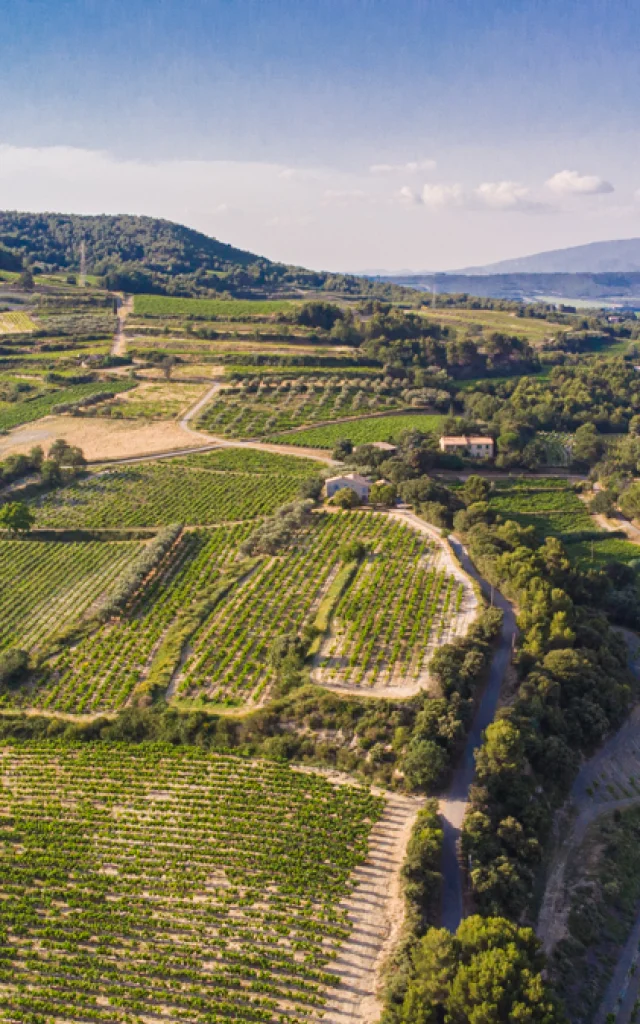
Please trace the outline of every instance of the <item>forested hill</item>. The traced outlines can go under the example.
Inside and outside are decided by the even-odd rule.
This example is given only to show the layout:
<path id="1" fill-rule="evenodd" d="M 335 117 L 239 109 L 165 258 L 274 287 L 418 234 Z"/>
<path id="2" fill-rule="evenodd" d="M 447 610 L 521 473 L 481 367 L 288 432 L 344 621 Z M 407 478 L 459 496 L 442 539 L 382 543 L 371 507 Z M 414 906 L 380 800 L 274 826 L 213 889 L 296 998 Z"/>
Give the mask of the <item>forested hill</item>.
<path id="1" fill-rule="evenodd" d="M 0 211 L 0 269 L 15 269 L 16 258 L 44 271 L 79 271 L 83 241 L 87 272 L 104 278 L 107 287 L 135 292 L 158 292 L 171 294 L 202 295 L 219 292 L 243 295 L 288 292 L 312 288 L 345 293 L 386 295 L 394 286 L 377 284 L 353 276 L 310 271 L 278 263 L 223 243 L 200 232 L 166 220 L 143 216 L 121 215 L 84 216 L 48 213 L 43 214 Z"/>

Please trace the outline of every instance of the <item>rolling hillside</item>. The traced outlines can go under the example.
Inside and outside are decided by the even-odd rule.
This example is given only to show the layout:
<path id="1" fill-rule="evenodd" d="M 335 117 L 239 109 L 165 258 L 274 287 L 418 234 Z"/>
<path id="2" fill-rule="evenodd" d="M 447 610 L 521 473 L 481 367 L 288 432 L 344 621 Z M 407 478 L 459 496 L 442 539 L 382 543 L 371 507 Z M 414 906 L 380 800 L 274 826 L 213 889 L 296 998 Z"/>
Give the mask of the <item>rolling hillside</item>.
<path id="1" fill-rule="evenodd" d="M 108 288 L 133 292 L 152 292 L 181 295 L 206 295 L 226 293 L 243 297 L 258 297 L 267 294 L 294 294 L 311 289 L 358 295 L 391 296 L 394 287 L 353 276 L 312 271 L 282 264 L 234 247 L 190 228 L 166 220 L 143 216 L 119 215 L 82 216 L 65 214 L 0 211 L 0 269 L 14 270 L 26 260 L 43 271 L 79 272 L 83 243 L 87 272 L 101 277 Z"/>

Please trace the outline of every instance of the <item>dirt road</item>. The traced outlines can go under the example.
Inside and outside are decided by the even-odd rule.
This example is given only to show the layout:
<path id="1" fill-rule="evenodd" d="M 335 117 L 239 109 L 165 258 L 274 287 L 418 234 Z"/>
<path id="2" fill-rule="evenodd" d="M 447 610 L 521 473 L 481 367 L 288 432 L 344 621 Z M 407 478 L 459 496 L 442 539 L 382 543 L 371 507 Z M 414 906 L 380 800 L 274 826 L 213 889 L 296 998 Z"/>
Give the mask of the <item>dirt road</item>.
<path id="1" fill-rule="evenodd" d="M 117 296 L 117 327 L 112 346 L 111 353 L 114 356 L 124 356 L 126 353 L 126 346 L 125 323 L 128 316 L 133 310 L 133 296 L 125 296 L 123 297 Z"/>

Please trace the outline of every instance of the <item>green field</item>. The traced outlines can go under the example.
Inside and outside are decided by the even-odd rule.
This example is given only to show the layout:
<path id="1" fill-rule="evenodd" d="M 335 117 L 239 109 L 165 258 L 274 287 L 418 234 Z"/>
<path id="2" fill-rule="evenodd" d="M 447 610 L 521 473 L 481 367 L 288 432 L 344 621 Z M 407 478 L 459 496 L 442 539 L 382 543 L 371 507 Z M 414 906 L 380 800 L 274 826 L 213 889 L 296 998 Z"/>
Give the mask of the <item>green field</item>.
<path id="1" fill-rule="evenodd" d="M 608 537 L 604 533 L 602 539 L 590 541 L 569 542 L 565 544 L 568 553 L 572 560 L 580 569 L 600 568 L 612 561 L 617 561 L 626 563 L 640 559 L 640 546 L 626 539 L 614 537 Z"/>
<path id="2" fill-rule="evenodd" d="M 0 810 L 4 824 L 0 851 L 3 947 L 0 969 L 0 1015 L 7 1020 L 133 1024 L 146 1019 L 189 1022 L 193 1024 L 283 1021 L 300 1024 L 316 1018 L 336 977 L 327 970 L 353 927 L 342 901 L 354 891 L 353 871 L 367 857 L 369 834 L 385 809 L 385 800 L 358 786 L 336 786 L 318 776 L 294 771 L 285 765 L 206 754 L 192 747 L 35 744 L 3 746 Z"/>
<path id="3" fill-rule="evenodd" d="M 197 299 L 152 295 L 136 295 L 134 301 L 134 311 L 136 315 L 150 317 L 173 317 L 216 318 L 245 320 L 255 317 L 263 317 L 290 310 L 294 304 L 287 300 L 250 300 L 228 299 Z"/>
<path id="4" fill-rule="evenodd" d="M 16 333 L 29 333 L 35 331 L 37 327 L 33 320 L 27 313 L 20 311 L 11 311 L 0 313 L 0 335 Z"/>
<path id="5" fill-rule="evenodd" d="M 331 631 L 321 647 L 319 665 L 315 678 L 320 682 L 341 682 L 363 687 L 405 685 L 412 680 L 425 685 L 428 681 L 427 666 L 435 646 L 454 638 L 464 591 L 464 585 L 439 565 L 440 548 L 432 541 L 408 529 L 396 525 L 394 529 L 388 529 L 337 605 Z"/>
<path id="6" fill-rule="evenodd" d="M 183 533 L 176 547 L 165 555 L 148 583 L 135 595 L 124 614 L 107 622 L 47 662 L 32 687 L 18 691 L 6 703 L 68 713 L 92 713 L 117 710 L 123 707 L 136 687 L 147 675 L 159 643 L 171 625 L 202 595 L 214 593 L 220 582 L 220 572 L 236 558 L 238 546 L 251 530 L 248 523 L 233 527 Z"/>
<path id="7" fill-rule="evenodd" d="M 348 439 L 355 445 L 377 441 L 386 441 L 391 442 L 398 439 L 405 431 L 414 430 L 430 433 L 440 433 L 445 417 L 437 414 L 407 414 L 360 419 L 276 435 L 269 438 L 273 441 L 297 446 L 333 449 L 339 440 Z"/>
<path id="8" fill-rule="evenodd" d="M 497 482 L 490 496 L 490 507 L 505 520 L 513 520 L 526 527 L 533 526 L 538 537 L 557 536 L 598 529 L 586 506 L 567 482 L 561 479 L 538 479 L 517 478 Z"/>
<path id="9" fill-rule="evenodd" d="M 270 515 L 280 506 L 296 497 L 302 474 L 316 475 L 319 467 L 311 461 L 304 462 L 302 470 L 291 472 L 284 468 L 269 475 L 254 471 L 249 460 L 246 472 L 225 473 L 217 471 L 211 461 L 198 462 L 195 455 L 193 461 L 181 462 L 172 459 L 109 470 L 83 479 L 33 500 L 39 527 L 75 528 L 153 526 L 181 523 L 187 525 L 209 525 Z"/>

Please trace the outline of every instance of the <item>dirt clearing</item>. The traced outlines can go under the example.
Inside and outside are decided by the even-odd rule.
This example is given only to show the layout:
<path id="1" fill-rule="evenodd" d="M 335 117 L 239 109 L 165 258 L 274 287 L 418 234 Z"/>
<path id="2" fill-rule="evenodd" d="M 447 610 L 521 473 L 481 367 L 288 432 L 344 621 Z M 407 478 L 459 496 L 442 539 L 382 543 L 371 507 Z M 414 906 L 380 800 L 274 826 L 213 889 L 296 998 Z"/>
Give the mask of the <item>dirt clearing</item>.
<path id="1" fill-rule="evenodd" d="M 383 795 L 387 801 L 385 812 L 370 834 L 368 855 L 364 864 L 357 868 L 352 876 L 357 884 L 353 894 L 340 905 L 347 909 L 352 925 L 352 931 L 333 964 L 325 969 L 340 979 L 339 987 L 328 992 L 322 1024 L 376 1024 L 383 1010 L 382 992 L 383 986 L 382 972 L 388 958 L 398 943 L 404 921 L 405 909 L 401 872 L 408 844 L 418 813 L 425 803 L 422 799 L 382 791 L 372 786 L 372 792 Z M 333 783 L 353 784 L 354 780 L 338 771 L 319 771 Z M 298 770 L 317 771 L 311 768 Z"/>
<path id="2" fill-rule="evenodd" d="M 51 416 L 16 429 L 0 439 L 0 459 L 10 454 L 25 453 L 34 445 L 42 445 L 45 449 L 58 438 L 80 447 L 89 461 L 131 457 L 193 447 L 200 441 L 204 444 L 211 443 L 211 439 L 202 434 L 195 438 L 187 433 L 175 422 L 136 423 L 130 420 L 113 421 L 105 418 L 86 418 L 62 416 Z"/>

